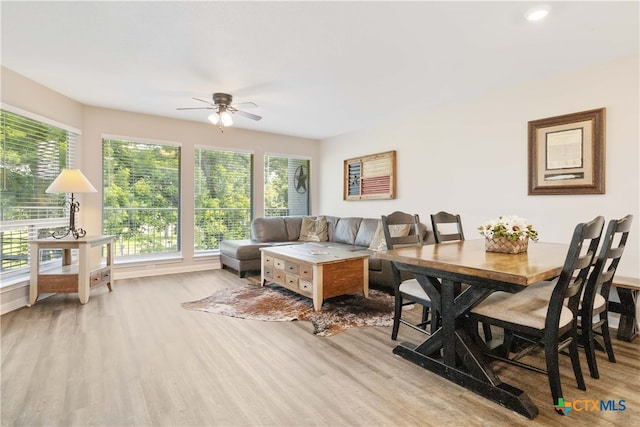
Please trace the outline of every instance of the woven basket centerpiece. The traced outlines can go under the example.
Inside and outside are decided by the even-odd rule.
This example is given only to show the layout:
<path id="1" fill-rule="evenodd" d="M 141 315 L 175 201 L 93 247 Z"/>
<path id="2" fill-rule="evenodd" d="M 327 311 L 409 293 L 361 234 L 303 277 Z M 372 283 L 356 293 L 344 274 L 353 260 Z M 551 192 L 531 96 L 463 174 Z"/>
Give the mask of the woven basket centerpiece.
<path id="1" fill-rule="evenodd" d="M 481 225 L 477 228 L 480 234 L 485 237 L 485 250 L 488 252 L 494 252 L 512 254 L 527 252 L 529 239 L 536 241 L 538 240 L 538 233 L 528 221 L 515 215 L 510 216 L 501 216 L 496 219 L 488 221 Z"/>
<path id="2" fill-rule="evenodd" d="M 505 237 L 500 237 L 496 238 L 485 238 L 485 250 L 488 252 L 494 252 L 511 254 L 515 254 L 519 253 L 526 252 L 528 248 L 528 236 L 523 240 L 518 239 L 514 240 L 510 240 Z"/>

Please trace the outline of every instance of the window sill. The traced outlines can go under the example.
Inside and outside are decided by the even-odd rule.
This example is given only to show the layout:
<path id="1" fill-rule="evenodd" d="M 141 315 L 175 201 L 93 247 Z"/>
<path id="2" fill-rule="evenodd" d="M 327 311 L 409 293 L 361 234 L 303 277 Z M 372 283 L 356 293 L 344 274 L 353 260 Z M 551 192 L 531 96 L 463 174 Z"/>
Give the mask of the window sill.
<path id="1" fill-rule="evenodd" d="M 9 279 L 3 279 L 0 284 L 0 288 L 3 292 L 6 291 L 10 291 L 21 287 L 28 286 L 30 282 L 30 276 L 28 273 L 22 275 L 16 276 Z"/>
<path id="2" fill-rule="evenodd" d="M 170 253 L 172 254 L 160 255 L 156 254 L 148 255 L 133 256 L 119 259 L 116 257 L 114 261 L 114 266 L 127 268 L 130 267 L 142 266 L 152 264 L 166 264 L 183 262 L 184 258 L 181 253 Z"/>

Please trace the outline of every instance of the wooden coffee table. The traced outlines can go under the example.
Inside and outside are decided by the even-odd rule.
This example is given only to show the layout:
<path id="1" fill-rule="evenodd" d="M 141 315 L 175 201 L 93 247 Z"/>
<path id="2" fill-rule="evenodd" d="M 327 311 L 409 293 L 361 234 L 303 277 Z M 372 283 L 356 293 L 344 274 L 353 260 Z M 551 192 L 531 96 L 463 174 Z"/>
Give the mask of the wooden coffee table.
<path id="1" fill-rule="evenodd" d="M 301 244 L 261 248 L 261 284 L 275 283 L 301 295 L 312 298 L 315 312 L 320 310 L 324 299 L 346 294 L 361 293 L 368 298 L 369 268 L 368 269 L 369 255 L 366 251 L 350 251 L 340 247 L 332 247 L 330 243 L 307 243 Z"/>

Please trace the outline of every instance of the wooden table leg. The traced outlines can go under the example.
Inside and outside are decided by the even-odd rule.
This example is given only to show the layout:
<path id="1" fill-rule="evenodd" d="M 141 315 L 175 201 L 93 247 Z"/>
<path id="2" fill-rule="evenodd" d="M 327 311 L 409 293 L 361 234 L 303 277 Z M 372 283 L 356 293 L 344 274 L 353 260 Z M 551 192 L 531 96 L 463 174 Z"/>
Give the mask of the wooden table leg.
<path id="1" fill-rule="evenodd" d="M 620 319 L 618 328 L 617 339 L 624 341 L 631 342 L 638 333 L 636 323 L 636 311 L 637 291 L 626 288 L 619 287 L 616 289 L 620 299 Z"/>
<path id="2" fill-rule="evenodd" d="M 362 260 L 363 262 L 363 296 L 368 299 L 369 293 L 369 260 L 366 258 Z"/>
<path id="3" fill-rule="evenodd" d="M 29 243 L 29 253 L 30 261 L 32 265 L 30 269 L 30 276 L 29 299 L 29 306 L 33 305 L 36 301 L 39 293 L 38 288 L 38 278 L 40 267 L 40 263 L 39 250 L 38 245 L 34 243 Z"/>
<path id="4" fill-rule="evenodd" d="M 79 299 L 82 304 L 86 304 L 88 302 L 90 289 L 90 271 L 89 267 L 90 259 L 90 246 L 86 244 L 78 246 L 79 257 L 78 255 L 78 293 Z"/>
<path id="5" fill-rule="evenodd" d="M 313 265 L 312 270 L 313 271 L 312 276 L 313 287 L 312 291 L 314 311 L 320 311 L 322 306 L 324 297 L 323 290 L 324 276 L 324 271 L 322 266 Z"/>

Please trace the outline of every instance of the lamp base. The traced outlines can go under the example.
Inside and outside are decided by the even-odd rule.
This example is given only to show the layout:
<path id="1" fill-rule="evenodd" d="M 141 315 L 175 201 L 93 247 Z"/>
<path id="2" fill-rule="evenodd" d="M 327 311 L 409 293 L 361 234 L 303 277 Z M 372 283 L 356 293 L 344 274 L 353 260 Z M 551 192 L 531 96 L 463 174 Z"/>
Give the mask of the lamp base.
<path id="1" fill-rule="evenodd" d="M 64 230 L 62 230 L 56 231 L 52 233 L 52 237 L 58 239 L 62 239 L 70 235 L 71 235 L 76 239 L 78 239 L 85 236 L 86 235 L 86 231 L 85 230 L 81 228 L 78 229 L 74 228 L 68 227 Z"/>
<path id="2" fill-rule="evenodd" d="M 81 228 L 76 229 L 75 224 L 75 213 L 79 212 L 80 206 L 79 202 L 75 199 L 73 193 L 71 193 L 71 201 L 64 203 L 69 203 L 70 213 L 69 226 L 64 230 L 56 231 L 52 233 L 52 237 L 58 239 L 62 239 L 66 237 L 71 234 L 75 239 L 86 236 L 86 231 Z"/>

